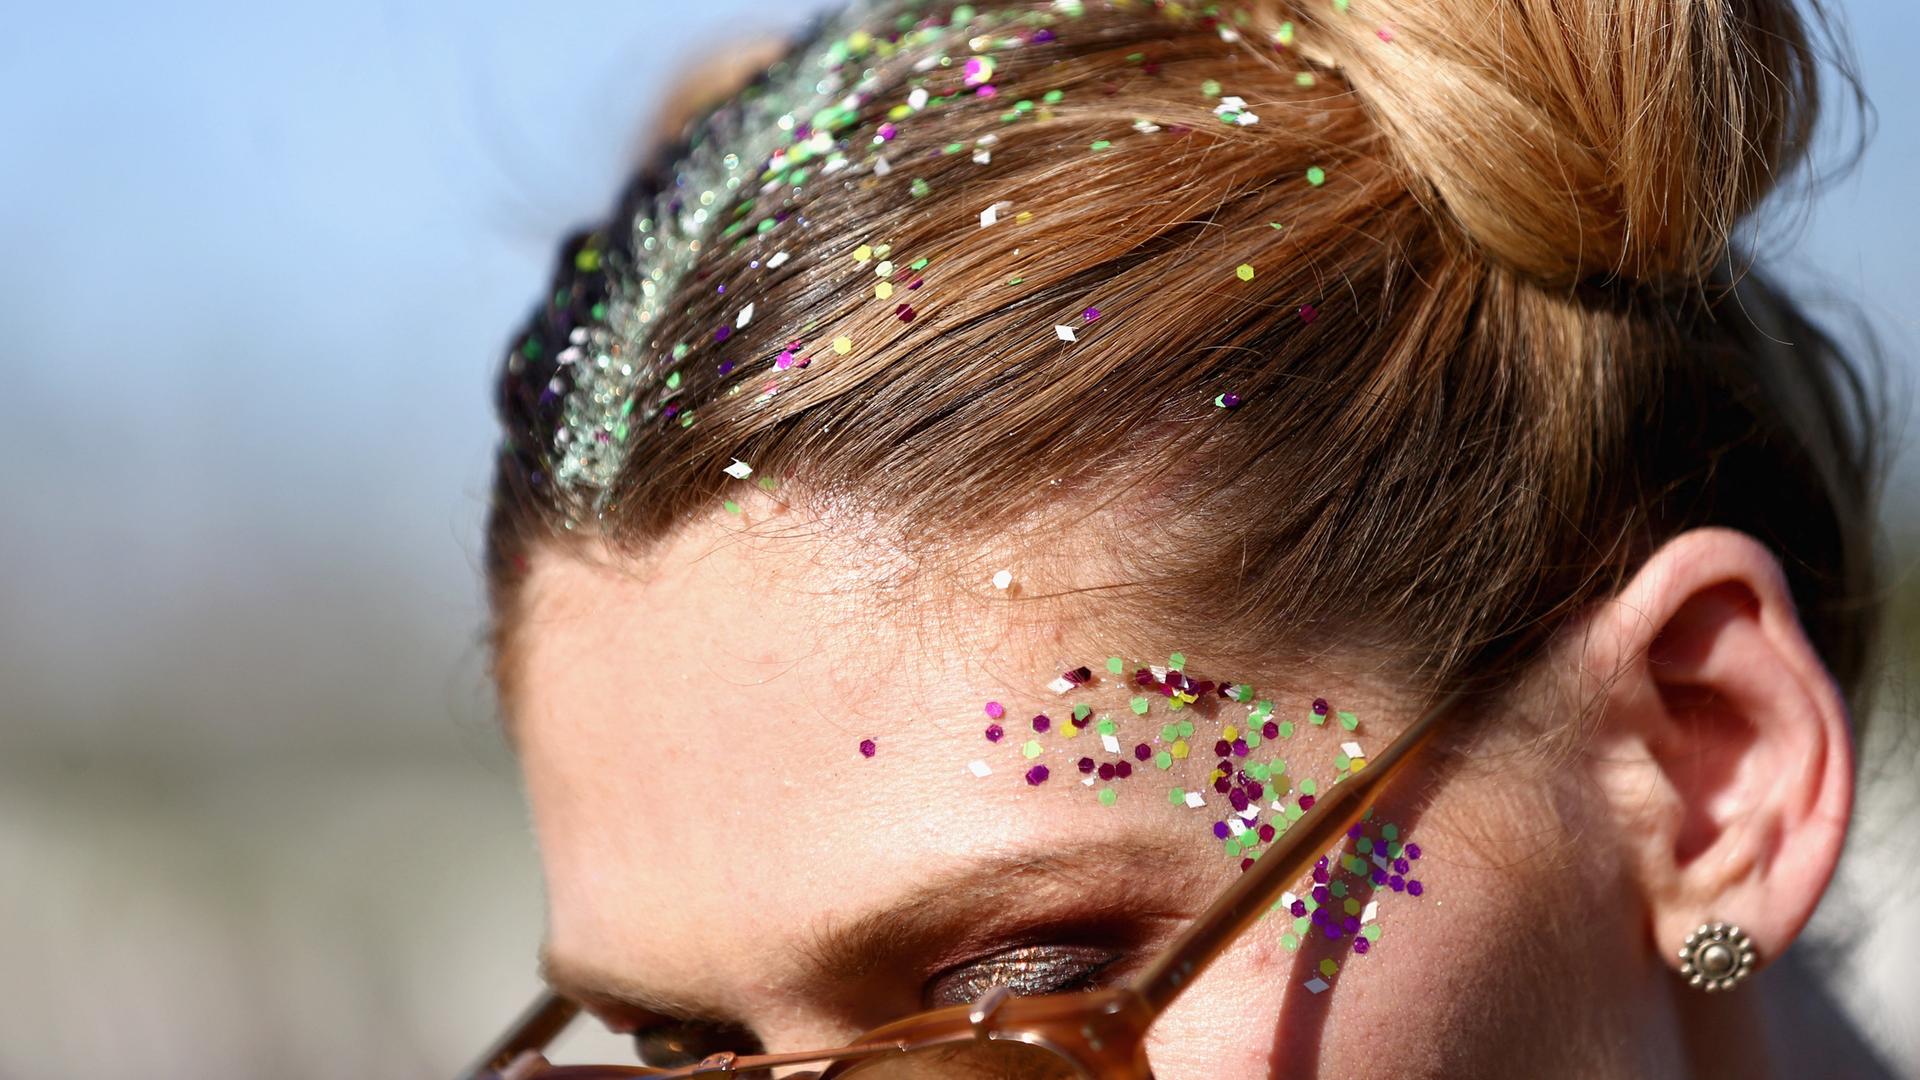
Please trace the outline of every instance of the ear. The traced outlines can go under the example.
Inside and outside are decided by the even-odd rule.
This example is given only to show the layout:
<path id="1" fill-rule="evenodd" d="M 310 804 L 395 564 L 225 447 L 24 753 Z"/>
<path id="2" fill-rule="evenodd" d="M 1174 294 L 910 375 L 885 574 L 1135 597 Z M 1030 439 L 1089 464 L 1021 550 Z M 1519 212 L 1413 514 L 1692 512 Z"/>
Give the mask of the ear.
<path id="1" fill-rule="evenodd" d="M 1845 700 L 1803 631 L 1779 560 L 1753 537 L 1721 527 L 1687 531 L 1661 547 L 1616 596 L 1593 613 L 1578 640 L 1584 689 L 1593 700 L 1591 767 L 1617 823 L 1650 918 L 1654 949 L 1673 968 L 1681 941 L 1704 921 L 1736 923 L 1752 937 L 1760 963 L 1779 957 L 1811 917 L 1840 857 L 1853 796 L 1852 746 Z"/>

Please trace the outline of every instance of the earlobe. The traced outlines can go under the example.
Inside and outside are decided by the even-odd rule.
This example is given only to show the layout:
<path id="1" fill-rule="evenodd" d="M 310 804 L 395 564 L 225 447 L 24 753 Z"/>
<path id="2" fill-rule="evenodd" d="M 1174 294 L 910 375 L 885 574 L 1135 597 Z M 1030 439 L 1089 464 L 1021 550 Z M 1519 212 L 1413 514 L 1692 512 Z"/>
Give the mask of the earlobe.
<path id="1" fill-rule="evenodd" d="M 1746 929 L 1763 963 L 1783 951 L 1800 932 L 1826 887 L 1842 849 L 1853 789 L 1850 733 L 1844 701 L 1799 621 L 1778 559 L 1757 540 L 1734 530 L 1707 528 L 1684 532 L 1654 553 L 1626 586 L 1582 628 L 1580 651 L 1589 694 L 1596 692 L 1592 768 L 1626 840 L 1659 954 L 1671 959 L 1683 938 L 1703 923 L 1723 921 Z"/>

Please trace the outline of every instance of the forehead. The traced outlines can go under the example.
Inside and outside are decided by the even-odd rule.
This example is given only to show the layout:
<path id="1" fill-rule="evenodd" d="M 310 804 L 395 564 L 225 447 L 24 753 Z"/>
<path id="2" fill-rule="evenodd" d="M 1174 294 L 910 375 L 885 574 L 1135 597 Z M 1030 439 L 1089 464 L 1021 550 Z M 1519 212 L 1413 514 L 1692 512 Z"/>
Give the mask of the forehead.
<path id="1" fill-rule="evenodd" d="M 756 533 L 725 521 L 688 528 L 639 561 L 587 559 L 548 550 L 537 555 L 513 641 L 518 669 L 510 705 L 548 879 L 554 951 L 681 985 L 741 985 L 730 974 L 765 979 L 776 958 L 825 925 L 850 921 L 935 874 L 984 857 L 1110 842 L 1187 851 L 1215 875 L 1229 869 L 1192 809 L 1167 797 L 1180 784 L 1223 804 L 1212 788 L 1213 737 L 1249 708 L 1224 698 L 1207 702 L 1180 761 L 1155 763 L 1171 715 L 1156 691 L 1146 715 L 1135 715 L 1134 660 L 1113 675 L 1106 658 L 1144 651 L 1085 604 L 1047 598 L 1069 582 L 1044 579 L 1040 560 L 983 560 L 980 571 L 904 575 L 867 549 L 814 535 Z M 1079 758 L 1130 763 L 1131 779 L 1086 785 Z M 1304 734 L 1288 754 L 1337 754 L 1337 733 Z M 1055 680 L 1085 664 L 1095 677 L 1063 694 Z M 1044 782 L 1028 782 L 1036 764 L 1048 770 Z M 995 568 L 1014 579 L 996 587 Z"/>

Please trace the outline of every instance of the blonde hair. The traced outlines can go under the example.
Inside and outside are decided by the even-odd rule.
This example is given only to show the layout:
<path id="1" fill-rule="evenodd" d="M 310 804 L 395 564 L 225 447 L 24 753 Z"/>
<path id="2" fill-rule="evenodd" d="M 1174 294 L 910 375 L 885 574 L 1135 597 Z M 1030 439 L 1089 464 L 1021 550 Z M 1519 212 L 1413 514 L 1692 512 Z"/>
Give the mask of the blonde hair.
<path id="1" fill-rule="evenodd" d="M 1872 514 L 1878 461 L 1868 389 L 1810 322 L 1729 254 L 1732 229 L 1803 157 L 1815 111 L 1816 62 L 1801 17 L 1787 0 L 1318 0 L 1187 14 L 1144 3 L 983 5 L 1025 36 L 995 61 L 993 98 L 963 94 L 898 126 L 877 169 L 868 136 L 913 89 L 960 78 L 927 55 L 964 58 L 980 40 L 963 25 L 919 50 L 880 44 L 858 58 L 874 92 L 841 144 L 853 166 L 784 196 L 805 229 L 707 249 L 637 351 L 698 342 L 676 371 L 671 417 L 635 433 L 600 517 L 579 523 L 534 452 L 554 426 L 510 374 L 489 547 L 497 626 L 509 632 L 527 548 L 586 533 L 633 551 L 720 501 L 735 457 L 822 506 L 853 507 L 900 545 L 999 529 L 1051 500 L 1118 498 L 1146 528 L 1101 537 L 1130 575 L 1109 610 L 1221 655 L 1374 652 L 1416 686 L 1503 679 L 1565 619 L 1608 594 L 1667 536 L 1707 523 L 1747 530 L 1780 553 L 1810 635 L 1842 685 L 1858 685 L 1875 622 Z M 637 209 L 629 196 L 606 229 L 574 239 L 536 325 L 562 331 L 583 301 L 575 268 L 582 245 L 620 243 Z M 875 299 L 874 244 L 925 280 L 906 305 Z M 944 14 L 907 2 L 874 15 L 876 27 L 937 26 Z M 719 346 L 706 344 L 748 295 L 754 316 Z M 772 359 L 796 346 L 812 363 L 775 371 Z"/>

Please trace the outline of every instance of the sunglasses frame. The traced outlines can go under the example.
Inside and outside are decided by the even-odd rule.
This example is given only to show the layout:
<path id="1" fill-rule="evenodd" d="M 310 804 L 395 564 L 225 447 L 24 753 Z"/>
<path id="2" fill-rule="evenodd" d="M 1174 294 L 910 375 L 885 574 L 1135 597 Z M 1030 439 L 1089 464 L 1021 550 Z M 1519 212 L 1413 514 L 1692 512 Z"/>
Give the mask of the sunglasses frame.
<path id="1" fill-rule="evenodd" d="M 659 1080 L 740 1075 L 796 1065 L 825 1064 L 817 1080 L 832 1080 L 873 1059 L 994 1040 L 1011 1040 L 1046 1049 L 1090 1080 L 1153 1080 L 1144 1045 L 1147 1030 L 1194 980 L 1264 914 L 1277 896 L 1298 879 L 1365 814 L 1376 796 L 1432 743 L 1444 720 L 1461 707 L 1467 692 L 1456 689 L 1427 710 L 1366 767 L 1321 791 L 1314 804 L 1126 987 L 1020 998 L 999 986 L 972 1003 L 917 1013 L 874 1029 L 844 1047 L 825 1050 L 746 1056 L 719 1052 L 692 1066 L 669 1068 L 599 1065 L 553 1066 L 543 1054 L 581 1011 L 579 1004 L 551 991 L 545 992 L 461 1080 L 618 1080 L 643 1076 Z"/>

